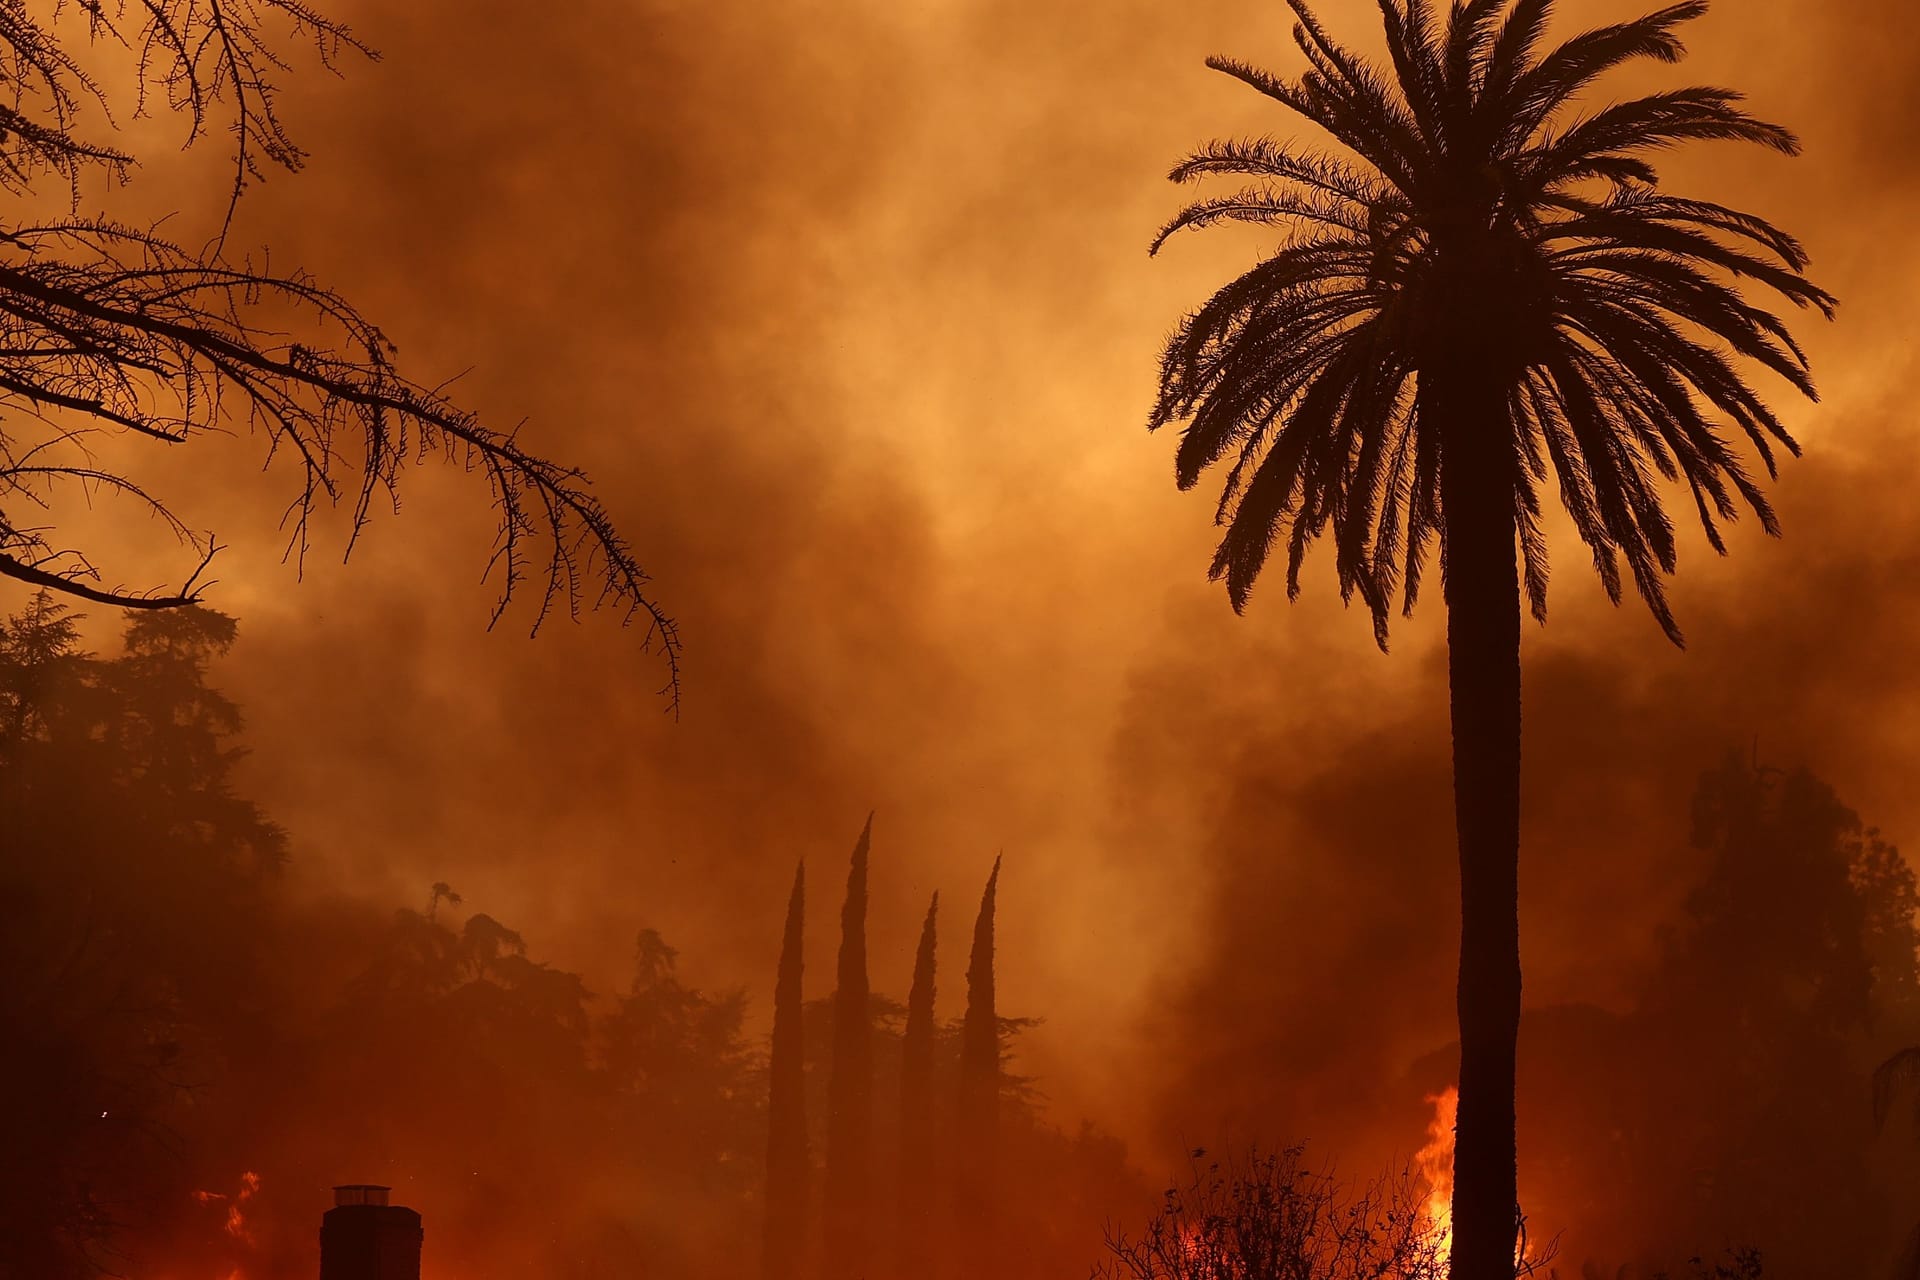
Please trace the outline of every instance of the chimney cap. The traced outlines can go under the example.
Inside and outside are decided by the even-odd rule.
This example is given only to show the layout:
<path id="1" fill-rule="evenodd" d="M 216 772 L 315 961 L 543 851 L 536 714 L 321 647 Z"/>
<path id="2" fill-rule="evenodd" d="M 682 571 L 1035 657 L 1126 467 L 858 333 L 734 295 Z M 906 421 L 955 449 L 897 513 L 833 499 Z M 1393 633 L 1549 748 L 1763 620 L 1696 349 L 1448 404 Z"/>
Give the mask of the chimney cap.
<path id="1" fill-rule="evenodd" d="M 388 1206 L 390 1187 L 376 1184 L 344 1184 L 333 1187 L 335 1207 L 367 1205 Z"/>

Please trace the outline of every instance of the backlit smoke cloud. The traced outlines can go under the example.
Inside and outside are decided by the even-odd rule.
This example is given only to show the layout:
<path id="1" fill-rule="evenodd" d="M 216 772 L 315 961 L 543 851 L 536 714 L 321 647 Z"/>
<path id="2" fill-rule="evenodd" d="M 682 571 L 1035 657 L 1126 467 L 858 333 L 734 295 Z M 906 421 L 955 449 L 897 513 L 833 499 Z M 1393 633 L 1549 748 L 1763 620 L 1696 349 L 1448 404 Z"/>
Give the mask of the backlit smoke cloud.
<path id="1" fill-rule="evenodd" d="M 244 624 L 226 681 L 251 716 L 252 792 L 295 833 L 295 879 L 388 906 L 444 879 L 587 973 L 618 974 L 642 923 L 668 931 L 703 985 L 750 984 L 764 1021 L 784 896 L 797 857 L 838 859 L 874 807 L 874 985 L 903 994 L 926 893 L 969 892 L 1002 849 L 1002 1005 L 1048 1017 L 1021 1066 L 1042 1076 L 1064 1118 L 1091 1114 L 1119 1127 L 1148 1167 L 1220 1127 L 1408 1153 L 1424 1135 L 1410 1064 L 1450 1038 L 1453 878 L 1444 683 L 1435 608 L 1382 658 L 1318 567 L 1298 608 L 1269 585 L 1242 620 L 1205 581 L 1209 500 L 1172 492 L 1169 442 L 1141 431 L 1158 339 L 1182 308 L 1259 250 L 1258 238 L 1195 240 L 1149 263 L 1145 239 L 1173 205 L 1165 165 L 1205 137 L 1291 125 L 1200 62 L 1215 51 L 1291 66 L 1278 3 L 678 2 L 479 6 L 417 0 L 356 15 L 385 63 L 301 80 L 288 102 L 316 157 L 310 171 L 251 192 L 240 229 L 360 299 L 426 380 L 457 374 L 468 402 L 588 470 L 636 544 L 687 641 L 685 714 L 664 718 L 651 663 L 612 625 L 482 634 L 485 515 L 455 477 L 424 473 L 345 570 L 318 557 L 297 589 L 280 565 L 244 441 L 229 450 L 222 606 Z M 1792 418 L 1808 454 L 1779 485 L 1785 542 L 1742 528 L 1727 563 L 1689 542 L 1674 596 L 1691 648 L 1675 654 L 1635 609 L 1608 610 L 1575 548 L 1559 543 L 1552 625 L 1528 635 L 1526 908 L 1529 1000 L 1620 999 L 1686 883 L 1685 804 L 1695 776 L 1732 745 L 1815 767 L 1894 838 L 1920 844 L 1920 810 L 1908 785 L 1919 694 L 1907 655 L 1920 604 L 1910 408 L 1915 50 L 1888 4 L 1725 1 L 1691 31 L 1686 81 L 1737 84 L 1808 143 L 1796 163 L 1695 148 L 1664 166 L 1679 186 L 1760 211 L 1803 234 L 1843 317 L 1807 332 L 1826 402 Z M 1637 13 L 1639 5 L 1589 0 L 1562 7 L 1561 26 Z M 1329 5 L 1341 28 L 1369 40 L 1372 5 Z M 829 932 L 813 931 L 810 973 L 828 973 Z"/>

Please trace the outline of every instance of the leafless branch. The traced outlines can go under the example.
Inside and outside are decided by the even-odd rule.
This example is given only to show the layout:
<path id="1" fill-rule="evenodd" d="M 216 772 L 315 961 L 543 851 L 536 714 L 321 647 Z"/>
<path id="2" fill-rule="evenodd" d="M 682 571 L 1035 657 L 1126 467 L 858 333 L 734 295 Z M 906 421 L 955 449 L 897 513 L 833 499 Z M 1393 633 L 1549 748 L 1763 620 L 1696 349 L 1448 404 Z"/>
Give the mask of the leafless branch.
<path id="1" fill-rule="evenodd" d="M 67 217 L 0 227 L 0 574 L 100 602 L 145 609 L 193 603 L 216 545 L 210 535 L 194 534 L 169 503 L 94 461 L 84 439 L 99 430 L 177 448 L 208 432 L 250 431 L 264 437 L 268 459 L 296 471 L 286 519 L 289 559 L 303 563 L 317 510 L 344 503 L 349 507 L 348 555 L 366 527 L 376 497 L 393 505 L 406 466 L 436 456 L 486 477 L 499 527 L 485 576 L 499 585 L 494 624 L 519 589 L 538 582 L 532 631 L 554 614 L 609 606 L 644 624 L 644 645 L 664 657 L 667 703 L 677 707 L 679 640 L 673 623 L 648 594 L 648 577 L 579 470 L 545 459 L 394 367 L 392 344 L 348 301 L 303 272 L 278 273 L 264 257 L 231 259 L 224 248 L 235 201 L 269 166 L 296 171 L 305 157 L 279 113 L 277 96 L 290 45 L 303 45 L 329 70 L 345 55 L 378 56 L 344 24 L 299 0 L 0 0 L 0 73 L 13 92 L 0 94 L 0 190 L 25 198 L 49 175 L 66 185 L 72 210 Z M 234 142 L 233 185 L 219 232 L 203 250 L 81 208 L 85 173 L 124 177 L 134 157 L 81 132 L 93 114 L 111 134 L 114 110 L 86 49 L 133 55 L 132 114 L 164 108 L 185 118 L 189 146 L 222 124 Z M 101 491 L 137 502 L 201 556 L 198 568 L 177 590 L 104 588 L 100 570 L 82 549 L 53 549 L 44 530 L 16 523 L 7 512 L 20 500 L 56 514 L 59 494 L 76 485 L 88 499 Z"/>

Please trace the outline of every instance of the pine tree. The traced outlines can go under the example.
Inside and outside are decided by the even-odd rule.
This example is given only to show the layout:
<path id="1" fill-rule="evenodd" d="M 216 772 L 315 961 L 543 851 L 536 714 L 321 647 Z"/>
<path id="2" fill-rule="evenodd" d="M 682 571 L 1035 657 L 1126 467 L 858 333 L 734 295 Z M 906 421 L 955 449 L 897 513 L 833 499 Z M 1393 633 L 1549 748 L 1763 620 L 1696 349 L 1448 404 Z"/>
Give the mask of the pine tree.
<path id="1" fill-rule="evenodd" d="M 762 1271 L 765 1280 L 790 1280 L 799 1275 L 804 1246 L 809 1160 L 804 1090 L 804 1055 L 802 989 L 804 896 L 804 862 L 797 868 L 787 912 L 776 985 L 770 1060 L 769 1116 Z"/>
<path id="2" fill-rule="evenodd" d="M 842 917 L 842 930 L 834 1011 L 834 1051 L 829 1099 L 823 1274 L 830 1280 L 864 1280 L 867 1268 L 868 1183 L 871 1123 L 872 1034 L 865 943 L 868 863 L 872 818 L 870 814 L 853 853 Z"/>
<path id="3" fill-rule="evenodd" d="M 932 1087 L 935 1021 L 935 977 L 938 892 L 930 900 L 916 954 L 902 1047 L 899 1210 L 897 1224 L 899 1273 L 905 1277 L 925 1273 L 933 1230 L 934 1110 Z"/>
<path id="4" fill-rule="evenodd" d="M 71 698 L 83 681 L 92 656 L 81 648 L 78 624 L 85 617 L 44 589 L 33 594 L 24 610 L 0 623 L 0 760 L 10 761 L 27 739 L 43 735 L 48 730 L 47 717 Z"/>
<path id="5" fill-rule="evenodd" d="M 1000 1085 L 999 1027 L 995 1004 L 994 959 L 994 919 L 1000 862 L 997 858 L 985 888 L 975 927 L 967 981 L 967 1004 L 962 1027 L 956 1214 L 961 1241 L 983 1246 L 991 1239 Z"/>

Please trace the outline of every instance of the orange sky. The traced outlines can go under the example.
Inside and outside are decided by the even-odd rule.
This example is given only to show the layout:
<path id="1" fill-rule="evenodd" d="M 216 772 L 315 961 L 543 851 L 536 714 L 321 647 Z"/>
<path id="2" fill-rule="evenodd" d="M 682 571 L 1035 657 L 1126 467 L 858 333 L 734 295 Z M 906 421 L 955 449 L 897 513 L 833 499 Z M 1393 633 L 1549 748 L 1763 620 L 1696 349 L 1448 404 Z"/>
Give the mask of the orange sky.
<path id="1" fill-rule="evenodd" d="M 1170 441 L 1143 432 L 1157 345 L 1179 311 L 1259 252 L 1260 238 L 1222 232 L 1146 257 L 1147 238 L 1179 202 L 1163 171 L 1211 135 L 1295 127 L 1254 94 L 1200 66 L 1215 51 L 1292 67 L 1278 1 L 791 0 L 586 0 L 570 5 L 358 3 L 355 21 L 387 60 L 291 84 L 285 107 L 315 160 L 251 193 L 234 236 L 334 282 L 382 322 L 422 381 L 457 375 L 465 402 L 588 470 L 636 545 L 687 642 L 683 716 L 662 716 L 659 668 L 611 620 L 486 634 L 484 491 L 450 474 L 416 472 L 402 519 L 382 521 L 346 569 L 325 543 L 297 588 L 272 531 L 284 493 L 261 485 L 247 441 L 160 464 L 195 517 L 230 542 L 211 603 L 242 618 L 242 641 L 223 678 L 249 713 L 257 755 L 245 783 L 294 834 L 297 884 L 413 904 L 438 879 L 527 933 L 536 952 L 614 987 L 643 924 L 676 941 L 695 982 L 769 989 L 790 865 L 804 855 L 832 883 L 868 808 L 875 808 L 873 982 L 903 992 L 926 894 L 968 903 L 1001 849 L 1002 1006 L 1047 1016 L 1027 1059 L 1067 1118 L 1092 1113 L 1140 1143 L 1366 1105 L 1352 1073 L 1387 1082 L 1450 1035 L 1451 854 L 1437 610 L 1375 652 L 1365 616 L 1340 612 L 1325 565 L 1294 609 L 1271 583 L 1241 620 L 1205 580 L 1211 496 L 1173 492 Z M 1684 876 L 1684 804 L 1694 776 L 1732 744 L 1814 766 L 1895 840 L 1920 846 L 1909 636 L 1920 609 L 1920 531 L 1906 494 L 1916 451 L 1903 415 L 1914 308 L 1911 50 L 1872 25 L 1889 0 L 1726 0 L 1692 31 L 1687 81 L 1735 83 L 1807 139 L 1802 161 L 1700 148 L 1666 165 L 1678 187 L 1769 215 L 1805 236 L 1843 317 L 1805 326 L 1826 402 L 1780 401 L 1810 453 L 1779 485 L 1785 542 L 1741 530 L 1729 563 L 1690 540 L 1674 596 L 1692 648 L 1677 655 L 1636 608 L 1615 614 L 1564 540 L 1550 628 L 1528 633 L 1528 997 L 1610 999 L 1632 976 Z M 183 205 L 184 175 L 160 148 L 133 193 L 157 209 Z M 809 994 L 824 994 L 832 942 L 828 897 L 815 901 Z M 956 1012 L 965 930 L 945 929 L 943 1007 Z M 1585 0 L 1561 20 L 1628 16 L 1641 5 Z M 1200 1105 L 1178 1088 L 1197 1070 L 1216 1082 Z M 1328 3 L 1349 31 L 1372 5 Z"/>

